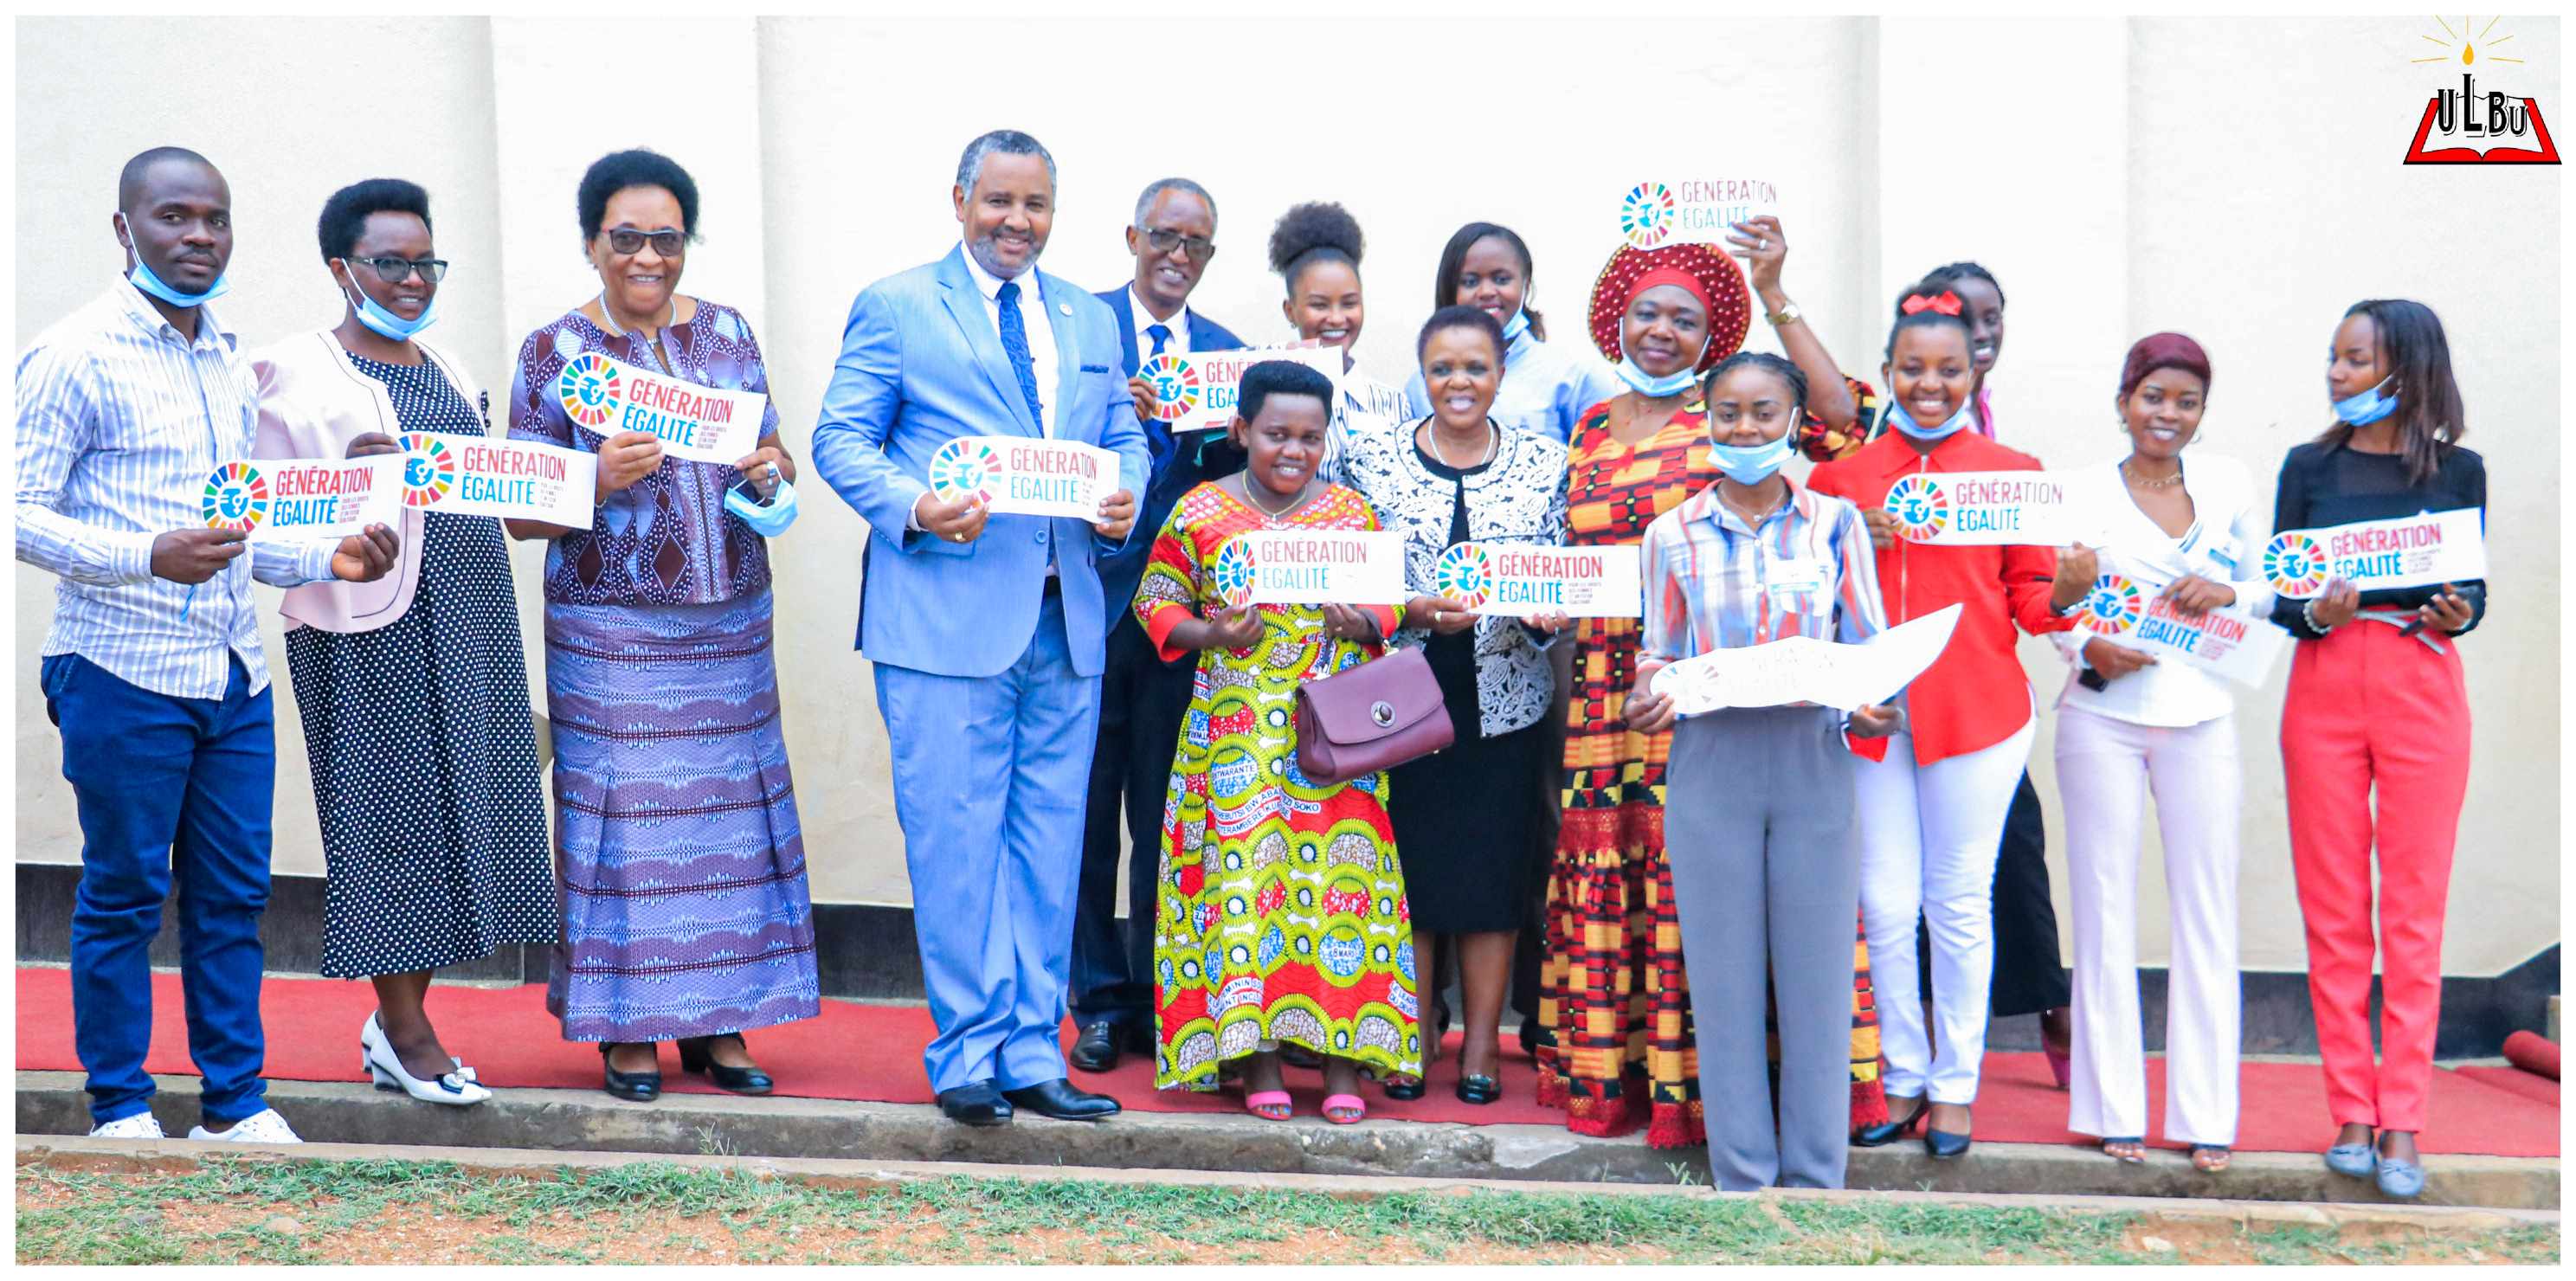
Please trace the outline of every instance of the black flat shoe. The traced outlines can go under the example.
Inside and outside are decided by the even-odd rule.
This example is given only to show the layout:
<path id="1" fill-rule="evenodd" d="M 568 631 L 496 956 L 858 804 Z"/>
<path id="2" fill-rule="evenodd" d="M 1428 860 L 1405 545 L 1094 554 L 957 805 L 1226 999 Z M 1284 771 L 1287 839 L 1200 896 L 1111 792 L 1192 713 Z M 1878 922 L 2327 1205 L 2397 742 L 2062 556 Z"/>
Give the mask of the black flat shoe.
<path id="1" fill-rule="evenodd" d="M 1462 1102 L 1479 1105 L 1493 1104 L 1503 1096 L 1497 1078 L 1480 1075 L 1467 1075 L 1461 1077 L 1455 1089 L 1456 1097 Z"/>
<path id="2" fill-rule="evenodd" d="M 1970 1151 L 1972 1140 L 1970 1135 L 1953 1133 L 1927 1128 L 1924 1142 L 1928 1154 L 1935 1160 L 1954 1160 L 1962 1157 Z"/>
<path id="3" fill-rule="evenodd" d="M 1383 1083 L 1382 1092 L 1387 1099 L 1400 1101 L 1415 1101 L 1426 1097 L 1426 1084 L 1421 1078 L 1408 1079 L 1389 1079 Z"/>
<path id="4" fill-rule="evenodd" d="M 1014 1115 L 1013 1107 L 996 1088 L 992 1080 L 987 1079 L 939 1092 L 937 1096 L 938 1105 L 945 1116 L 955 1122 L 971 1126 L 997 1126 L 1009 1123 Z"/>
<path id="5" fill-rule="evenodd" d="M 1901 1121 L 1893 1120 L 1862 1127 L 1852 1133 L 1851 1142 L 1852 1146 L 1869 1147 L 1885 1146 L 1904 1137 L 1923 1121 L 1929 1110 L 1929 1102 L 1918 1099 L 1913 1112 Z"/>
<path id="6" fill-rule="evenodd" d="M 1087 1073 L 1106 1073 L 1114 1070 L 1120 1061 L 1121 1049 L 1117 1026 L 1104 1018 L 1085 1025 L 1080 1029 L 1075 1046 L 1067 1055 L 1069 1066 Z"/>
<path id="7" fill-rule="evenodd" d="M 1289 1042 L 1281 1045 L 1278 1052 L 1282 1065 L 1304 1069 L 1319 1070 L 1324 1066 L 1323 1055 L 1301 1044 Z"/>
<path id="8" fill-rule="evenodd" d="M 1035 1085 L 1001 1092 L 1001 1097 L 1015 1107 L 1057 1120 L 1094 1121 L 1103 1120 L 1121 1111 L 1121 1106 L 1114 1098 L 1072 1087 L 1067 1079 L 1060 1078 Z"/>
<path id="9" fill-rule="evenodd" d="M 732 1067 L 714 1062 L 708 1047 L 716 1036 L 679 1039 L 676 1043 L 683 1072 L 704 1074 L 718 1088 L 737 1094 L 758 1096 L 772 1094 L 774 1084 L 771 1077 L 756 1065 L 745 1067 Z M 743 1044 L 739 1033 L 717 1034 L 732 1038 L 739 1045 Z"/>
<path id="10" fill-rule="evenodd" d="M 607 1065 L 608 1056 L 614 1043 L 600 1042 L 600 1051 L 603 1059 L 604 1091 L 613 1097 L 628 1101 L 651 1102 L 657 1099 L 661 1091 L 662 1077 L 658 1069 L 647 1072 L 621 1072 Z"/>

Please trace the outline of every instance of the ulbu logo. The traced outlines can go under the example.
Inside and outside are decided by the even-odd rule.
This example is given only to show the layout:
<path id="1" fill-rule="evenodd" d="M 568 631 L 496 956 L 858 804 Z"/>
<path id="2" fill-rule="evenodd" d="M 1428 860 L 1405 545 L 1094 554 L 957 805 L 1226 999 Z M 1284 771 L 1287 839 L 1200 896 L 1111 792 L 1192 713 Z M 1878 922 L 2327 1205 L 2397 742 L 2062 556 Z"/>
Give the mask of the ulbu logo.
<path id="1" fill-rule="evenodd" d="M 2428 101 L 2403 163 L 2496 163 L 2561 164 L 2536 98 L 2513 96 L 2498 90 L 2479 91 L 2474 72 L 2463 70 L 2459 89 L 2438 89 Z M 2456 60 L 2464 68 L 2477 65 L 2481 43 L 2488 47 L 2487 62 L 2520 64 L 2525 60 L 2493 51 L 2515 38 L 2513 33 L 2494 37 L 2495 17 L 2472 35 L 2466 18 L 2459 33 L 2452 33 L 2446 19 L 2436 18 L 2448 40 L 2427 34 L 2421 37 L 2447 49 L 2442 55 L 2412 60 L 2421 63 L 2444 63 L 2454 61 L 2448 47 L 2458 45 Z"/>

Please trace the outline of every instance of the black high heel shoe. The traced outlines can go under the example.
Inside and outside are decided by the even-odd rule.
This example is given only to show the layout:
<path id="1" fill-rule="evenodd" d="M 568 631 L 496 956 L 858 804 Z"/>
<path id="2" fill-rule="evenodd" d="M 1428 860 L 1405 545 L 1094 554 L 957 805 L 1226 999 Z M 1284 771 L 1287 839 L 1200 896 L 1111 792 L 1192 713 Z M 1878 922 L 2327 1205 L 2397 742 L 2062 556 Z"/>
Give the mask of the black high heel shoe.
<path id="1" fill-rule="evenodd" d="M 1482 1075 L 1464 1075 L 1459 1080 L 1455 1088 L 1456 1097 L 1462 1102 L 1480 1105 L 1491 1104 L 1500 1100 L 1502 1093 L 1498 1080 L 1494 1077 Z"/>
<path id="2" fill-rule="evenodd" d="M 714 1036 L 683 1038 L 676 1041 L 683 1072 L 705 1074 L 711 1083 L 728 1092 L 754 1096 L 769 1095 L 775 1087 L 772 1078 L 757 1066 L 733 1067 L 715 1063 L 708 1048 L 711 1042 L 720 1036 L 733 1038 L 739 1046 L 744 1044 L 738 1032 Z"/>
<path id="3" fill-rule="evenodd" d="M 618 1043 L 602 1041 L 599 1045 L 603 1061 L 604 1091 L 613 1097 L 629 1101 L 651 1102 L 657 1099 L 661 1091 L 662 1077 L 658 1069 L 644 1072 L 622 1072 L 609 1065 L 608 1060 L 612 1048 Z"/>
<path id="4" fill-rule="evenodd" d="M 1932 1158 L 1938 1160 L 1955 1160 L 1967 1154 L 1971 1147 L 1972 1139 L 1970 1133 L 1955 1133 L 1932 1128 L 1927 1120 L 1924 1140 L 1927 1153 Z M 1926 1111 L 1928 1115 L 1929 1106 L 1927 1102 Z"/>
<path id="5" fill-rule="evenodd" d="M 1928 1114 L 1930 1105 L 1927 1098 L 1915 1100 L 1916 1105 L 1912 1113 L 1901 1121 L 1893 1120 L 1863 1127 L 1853 1132 L 1850 1142 L 1853 1146 L 1868 1147 L 1885 1146 L 1907 1136 Z"/>

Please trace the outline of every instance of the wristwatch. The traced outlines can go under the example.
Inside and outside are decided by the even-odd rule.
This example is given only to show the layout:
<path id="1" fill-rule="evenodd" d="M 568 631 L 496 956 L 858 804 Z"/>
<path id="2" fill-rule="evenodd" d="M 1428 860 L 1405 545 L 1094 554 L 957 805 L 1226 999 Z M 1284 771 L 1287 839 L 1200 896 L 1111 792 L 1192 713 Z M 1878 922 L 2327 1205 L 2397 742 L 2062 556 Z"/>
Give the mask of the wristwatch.
<path id="1" fill-rule="evenodd" d="M 1786 301 L 1778 312 L 1767 314 L 1766 319 L 1774 329 L 1791 322 L 1803 319 L 1803 313 L 1794 301 Z"/>

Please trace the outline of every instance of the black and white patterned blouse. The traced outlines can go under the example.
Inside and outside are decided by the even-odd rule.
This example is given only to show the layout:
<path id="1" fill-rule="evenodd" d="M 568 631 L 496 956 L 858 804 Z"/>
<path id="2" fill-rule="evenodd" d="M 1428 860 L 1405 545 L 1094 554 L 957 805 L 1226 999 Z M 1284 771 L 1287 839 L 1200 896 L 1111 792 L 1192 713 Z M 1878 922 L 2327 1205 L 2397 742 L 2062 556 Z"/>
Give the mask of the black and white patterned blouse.
<path id="1" fill-rule="evenodd" d="M 1343 461 L 1344 483 L 1361 492 L 1375 508 L 1382 526 L 1404 534 L 1408 592 L 1424 594 L 1435 592 L 1434 565 L 1447 546 L 1459 485 L 1465 485 L 1470 541 L 1562 545 L 1567 516 L 1567 448 L 1538 433 L 1499 430 L 1497 453 L 1491 464 L 1456 481 L 1440 478 L 1423 465 L 1415 444 L 1416 419 L 1398 430 L 1354 433 Z M 1553 677 L 1541 644 L 1514 618 L 1488 615 L 1475 622 L 1478 699 L 1483 733 L 1489 738 L 1533 724 L 1544 716 L 1552 700 Z M 1405 629 L 1393 639 L 1400 645 L 1422 645 L 1428 629 Z"/>

